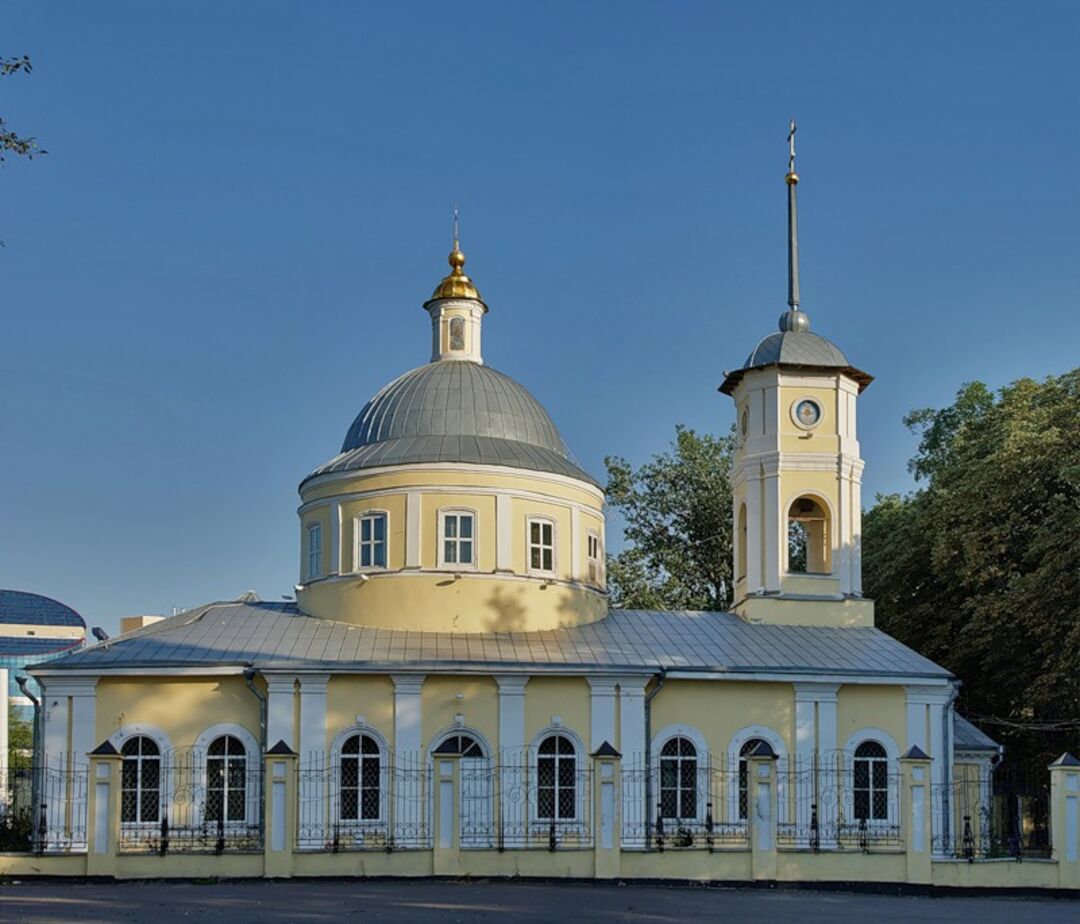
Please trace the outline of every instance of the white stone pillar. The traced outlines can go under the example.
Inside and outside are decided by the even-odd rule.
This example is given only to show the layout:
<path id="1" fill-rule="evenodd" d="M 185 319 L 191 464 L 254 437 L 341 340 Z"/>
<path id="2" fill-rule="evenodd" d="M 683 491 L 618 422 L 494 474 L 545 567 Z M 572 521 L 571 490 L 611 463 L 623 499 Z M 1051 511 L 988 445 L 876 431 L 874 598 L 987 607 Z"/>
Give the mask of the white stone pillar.
<path id="1" fill-rule="evenodd" d="M 44 681 L 44 693 L 41 700 L 44 713 L 44 736 L 43 757 L 47 768 L 60 770 L 65 767 L 70 755 L 69 739 L 70 719 L 70 705 L 68 691 L 61 681 L 54 681 L 50 678 Z"/>
<path id="2" fill-rule="evenodd" d="M 580 510 L 575 506 L 571 511 L 571 565 L 569 571 L 571 580 L 578 581 L 583 580 L 582 565 L 581 544 L 582 526 Z"/>
<path id="3" fill-rule="evenodd" d="M 837 704 L 839 684 L 826 683 L 795 683 L 794 687 L 796 728 L 795 766 L 791 775 L 794 788 L 789 792 L 782 767 L 777 767 L 780 774 L 778 783 L 780 811 L 794 814 L 799 830 L 810 831 L 814 804 L 818 806 L 819 843 L 820 847 L 834 847 L 837 819 L 838 799 L 828 797 L 837 790 L 839 766 L 837 750 L 838 725 Z M 814 785 L 806 785 L 809 778 Z"/>
<path id="4" fill-rule="evenodd" d="M 396 674 L 391 676 L 394 684 L 394 761 L 401 768 L 419 768 L 421 760 L 422 732 L 422 691 L 425 675 L 409 674 Z M 416 796 L 415 792 L 410 792 L 410 787 L 404 786 L 398 788 L 394 795 L 391 830 L 399 830 L 404 837 L 410 821 L 417 819 L 414 803 Z"/>
<path id="5" fill-rule="evenodd" d="M 314 763 L 322 765 L 327 746 L 326 733 L 327 693 L 330 674 L 309 675 L 305 674 L 300 677 L 300 738 L 298 751 L 301 767 Z"/>

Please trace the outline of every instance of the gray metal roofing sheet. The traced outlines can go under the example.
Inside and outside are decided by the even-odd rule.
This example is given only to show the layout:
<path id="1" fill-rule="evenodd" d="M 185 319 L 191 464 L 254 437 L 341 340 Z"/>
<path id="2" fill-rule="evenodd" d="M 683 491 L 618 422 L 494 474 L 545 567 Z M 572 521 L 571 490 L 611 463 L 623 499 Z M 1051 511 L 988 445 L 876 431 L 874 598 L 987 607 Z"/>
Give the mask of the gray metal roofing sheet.
<path id="1" fill-rule="evenodd" d="M 403 667 L 446 669 L 450 664 L 465 669 L 546 666 L 563 669 L 702 670 L 737 673 L 757 672 L 872 674 L 946 678 L 949 672 L 877 629 L 816 627 L 748 624 L 733 614 L 712 612 L 612 610 L 605 619 L 588 625 L 540 632 L 469 633 L 426 632 L 347 625 L 303 615 L 294 604 L 252 603 L 220 603 L 178 615 L 48 664 L 49 668 L 101 668 L 243 664 L 320 668 L 395 669 Z"/>
<path id="2" fill-rule="evenodd" d="M 970 721 L 957 713 L 954 713 L 953 729 L 954 733 L 954 745 L 956 749 L 972 751 L 991 751 L 996 752 L 1000 749 L 1000 745 L 982 731 Z"/>
<path id="3" fill-rule="evenodd" d="M 439 361 L 411 370 L 384 387 L 364 406 L 348 430 L 340 454 L 307 477 L 385 465 L 433 462 L 459 462 L 502 465 L 556 473 L 596 483 L 574 460 L 553 422 L 539 402 L 518 382 L 491 367 L 467 361 Z"/>
<path id="4" fill-rule="evenodd" d="M 842 368 L 851 366 L 844 354 L 835 344 L 815 333 L 808 331 L 777 331 L 763 338 L 748 357 L 742 368 L 747 369 L 776 364 L 780 364 Z"/>

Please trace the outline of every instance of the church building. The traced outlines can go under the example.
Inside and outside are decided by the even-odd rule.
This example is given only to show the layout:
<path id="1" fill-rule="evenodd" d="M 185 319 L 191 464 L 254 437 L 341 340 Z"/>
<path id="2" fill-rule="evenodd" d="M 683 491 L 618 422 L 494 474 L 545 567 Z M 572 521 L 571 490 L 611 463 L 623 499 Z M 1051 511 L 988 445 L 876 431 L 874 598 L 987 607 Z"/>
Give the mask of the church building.
<path id="1" fill-rule="evenodd" d="M 455 238 L 447 273 L 423 306 L 430 320 L 430 358 L 378 390 L 347 427 L 341 450 L 299 483 L 296 602 L 263 602 L 253 596 L 201 606 L 31 669 L 42 687 L 43 757 L 62 774 L 91 763 L 84 803 L 55 799 L 42 821 L 46 850 L 89 851 L 91 865 L 133 856 L 157 875 L 555 875 L 743 879 L 784 877 L 784 856 L 840 857 L 826 878 L 905 878 L 901 788 L 905 760 L 926 768 L 927 849 L 943 856 L 960 832 L 953 792 L 956 677 L 874 627 L 874 603 L 862 595 L 859 398 L 873 379 L 817 331 L 800 306 L 794 149 L 786 177 L 789 251 L 789 308 L 718 387 L 735 405 L 737 442 L 733 476 L 734 602 L 730 613 L 611 609 L 606 592 L 604 490 L 575 460 L 539 399 L 487 361 L 482 336 L 489 311 Z M 805 551 L 788 548 L 793 531 Z"/>

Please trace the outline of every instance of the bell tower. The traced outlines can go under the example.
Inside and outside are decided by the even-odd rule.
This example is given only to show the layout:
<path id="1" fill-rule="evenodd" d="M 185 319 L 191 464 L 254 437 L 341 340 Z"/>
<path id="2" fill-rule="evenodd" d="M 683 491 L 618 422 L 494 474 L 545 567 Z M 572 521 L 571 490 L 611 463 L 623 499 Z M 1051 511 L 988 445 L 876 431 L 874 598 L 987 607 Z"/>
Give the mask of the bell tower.
<path id="1" fill-rule="evenodd" d="M 848 626 L 873 626 L 873 603 L 861 596 L 861 475 L 863 468 L 857 437 L 856 414 L 858 396 L 873 378 L 852 365 L 837 346 L 810 330 L 810 318 L 800 307 L 797 213 L 798 176 L 795 170 L 795 121 L 791 122 L 788 138 L 789 160 L 786 177 L 788 220 L 788 310 L 780 317 L 779 330 L 761 339 L 741 368 L 726 374 L 720 390 L 736 403 L 737 437 L 733 476 L 735 611 L 748 621 L 781 624 Z"/>

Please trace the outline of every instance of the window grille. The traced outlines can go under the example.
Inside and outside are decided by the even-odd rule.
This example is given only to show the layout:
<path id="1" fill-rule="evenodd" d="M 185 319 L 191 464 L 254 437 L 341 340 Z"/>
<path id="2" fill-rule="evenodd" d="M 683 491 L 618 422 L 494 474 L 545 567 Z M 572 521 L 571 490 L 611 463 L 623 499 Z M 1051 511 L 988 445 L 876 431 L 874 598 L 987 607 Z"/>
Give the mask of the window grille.
<path id="1" fill-rule="evenodd" d="M 545 739 L 538 748 L 537 765 L 537 814 L 539 818 L 559 821 L 574 820 L 577 816 L 576 807 L 576 751 L 570 739 L 563 735 L 552 735 Z"/>
<path id="2" fill-rule="evenodd" d="M 856 748 L 853 769 L 853 781 L 854 815 L 857 820 L 882 821 L 888 820 L 888 807 L 889 803 L 888 788 L 888 764 L 886 751 L 882 745 L 875 741 L 865 741 Z"/>
<path id="3" fill-rule="evenodd" d="M 675 737 L 666 742 L 661 750 L 660 763 L 660 809 L 662 817 L 677 820 L 697 818 L 698 763 L 696 747 L 686 737 Z"/>
<path id="4" fill-rule="evenodd" d="M 158 822 L 160 815 L 161 789 L 162 774 L 160 748 L 151 738 L 139 735 L 128 739 L 122 747 L 121 821 L 127 823 Z"/>
<path id="5" fill-rule="evenodd" d="M 243 745 L 235 736 L 227 735 L 216 738 L 208 747 L 206 761 L 207 787 L 206 818 L 210 821 L 245 821 L 247 812 L 247 754 Z"/>
<path id="6" fill-rule="evenodd" d="M 381 813 L 381 754 L 377 743 L 370 735 L 353 735 L 344 742 L 341 749 L 339 797 L 340 801 L 339 812 L 341 820 L 378 820 Z"/>

